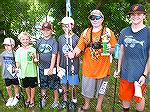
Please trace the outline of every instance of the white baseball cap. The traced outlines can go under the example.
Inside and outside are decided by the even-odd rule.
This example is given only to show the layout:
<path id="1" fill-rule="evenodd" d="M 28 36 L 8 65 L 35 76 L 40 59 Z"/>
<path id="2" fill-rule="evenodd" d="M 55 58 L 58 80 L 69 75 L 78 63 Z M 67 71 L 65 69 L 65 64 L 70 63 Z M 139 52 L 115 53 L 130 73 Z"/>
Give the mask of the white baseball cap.
<path id="1" fill-rule="evenodd" d="M 5 45 L 15 45 L 15 43 L 14 39 L 10 38 L 5 38 L 3 44 L 3 45 L 7 44 Z"/>
<path id="2" fill-rule="evenodd" d="M 74 20 L 70 17 L 65 17 L 61 20 L 61 24 L 67 24 L 72 23 L 74 26 Z"/>

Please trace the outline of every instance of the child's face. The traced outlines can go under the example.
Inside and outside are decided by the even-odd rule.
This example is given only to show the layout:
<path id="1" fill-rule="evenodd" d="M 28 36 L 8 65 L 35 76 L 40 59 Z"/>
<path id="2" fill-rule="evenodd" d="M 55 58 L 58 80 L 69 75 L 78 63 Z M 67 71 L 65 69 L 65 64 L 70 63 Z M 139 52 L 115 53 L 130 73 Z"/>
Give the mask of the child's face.
<path id="1" fill-rule="evenodd" d="M 30 41 L 30 37 L 26 36 L 28 35 L 23 35 L 20 39 L 20 41 L 22 45 L 22 46 L 26 47 L 29 46 Z"/>
<path id="2" fill-rule="evenodd" d="M 5 50 L 10 51 L 12 51 L 13 47 L 13 45 L 4 44 L 4 46 Z"/>
<path id="3" fill-rule="evenodd" d="M 52 30 L 48 29 L 46 30 L 42 30 L 42 32 L 43 36 L 47 38 L 48 37 L 50 37 L 52 33 Z"/>
<path id="4" fill-rule="evenodd" d="M 71 24 L 62 24 L 62 28 L 65 34 L 68 34 L 71 30 L 72 32 L 73 25 Z"/>
<path id="5" fill-rule="evenodd" d="M 138 24 L 143 23 L 144 18 L 145 20 L 145 15 L 141 13 L 134 13 L 130 15 L 130 18 L 133 24 Z"/>

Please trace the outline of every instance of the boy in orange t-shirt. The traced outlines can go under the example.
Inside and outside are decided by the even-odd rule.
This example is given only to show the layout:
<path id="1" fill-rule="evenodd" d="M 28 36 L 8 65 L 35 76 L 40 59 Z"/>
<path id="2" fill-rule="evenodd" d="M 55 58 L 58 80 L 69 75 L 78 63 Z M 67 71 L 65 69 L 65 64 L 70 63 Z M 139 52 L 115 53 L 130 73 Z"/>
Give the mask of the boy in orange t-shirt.
<path id="1" fill-rule="evenodd" d="M 83 106 L 79 108 L 79 112 L 80 110 L 81 112 L 89 109 L 90 107 L 90 99 L 94 97 L 95 86 L 96 88 L 96 95 L 98 99 L 97 102 L 96 111 L 102 112 L 101 107 L 104 95 L 106 91 L 107 83 L 107 76 L 111 75 L 110 74 L 110 53 L 113 53 L 113 49 L 117 41 L 115 37 L 113 32 L 109 29 L 105 27 L 102 26 L 102 24 L 104 20 L 104 15 L 98 10 L 93 10 L 88 17 L 92 25 L 93 26 L 87 29 L 81 34 L 80 38 L 76 47 L 73 51 L 68 54 L 69 56 L 69 58 L 73 58 L 78 55 L 82 51 L 84 55 L 83 56 L 82 75 L 83 73 L 82 80 L 82 94 L 84 97 L 85 102 Z"/>

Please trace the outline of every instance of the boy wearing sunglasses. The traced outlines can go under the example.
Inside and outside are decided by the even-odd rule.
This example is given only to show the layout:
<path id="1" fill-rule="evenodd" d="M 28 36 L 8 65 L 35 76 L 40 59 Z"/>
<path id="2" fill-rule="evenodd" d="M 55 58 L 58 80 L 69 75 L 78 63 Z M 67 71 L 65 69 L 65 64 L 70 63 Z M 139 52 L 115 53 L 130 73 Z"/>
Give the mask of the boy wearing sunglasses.
<path id="1" fill-rule="evenodd" d="M 105 94 L 107 86 L 107 78 L 110 74 L 110 55 L 102 55 L 103 50 L 103 42 L 104 38 L 107 39 L 108 43 L 111 48 L 107 49 L 111 54 L 113 51 L 113 49 L 117 41 L 116 40 L 114 33 L 109 29 L 109 31 L 107 31 L 105 27 L 102 26 L 102 24 L 104 20 L 104 15 L 98 10 L 93 10 L 90 14 L 88 18 L 90 21 L 92 26 L 84 31 L 81 35 L 78 43 L 75 49 L 71 52 L 69 52 L 69 58 L 73 58 L 73 57 L 78 55 L 81 51 L 83 52 L 83 56 L 82 75 L 83 73 L 82 80 L 82 94 L 84 98 L 85 101 L 83 107 L 82 105 L 79 109 L 80 112 L 87 111 L 90 107 L 90 101 L 94 96 L 94 92 L 96 87 L 96 93 L 97 101 L 96 112 L 102 112 L 102 104 L 103 98 Z"/>

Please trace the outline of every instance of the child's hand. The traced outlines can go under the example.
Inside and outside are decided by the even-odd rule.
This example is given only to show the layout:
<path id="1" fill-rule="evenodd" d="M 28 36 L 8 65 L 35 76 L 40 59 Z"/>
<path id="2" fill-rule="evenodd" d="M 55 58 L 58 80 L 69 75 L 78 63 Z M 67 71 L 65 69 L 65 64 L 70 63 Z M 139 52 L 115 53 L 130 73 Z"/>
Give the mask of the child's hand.
<path id="1" fill-rule="evenodd" d="M 114 76 L 113 74 L 114 78 L 119 78 L 120 76 L 120 71 L 116 71 L 115 69 Z"/>
<path id="2" fill-rule="evenodd" d="M 47 76 L 53 75 L 53 69 L 50 68 L 47 74 L 49 75 Z"/>
<path id="3" fill-rule="evenodd" d="M 35 57 L 34 53 L 31 53 L 30 55 L 33 60 L 35 59 Z"/>
<path id="4" fill-rule="evenodd" d="M 74 58 L 74 56 L 73 52 L 69 51 L 71 52 L 68 52 L 68 56 L 70 59 Z"/>
<path id="5" fill-rule="evenodd" d="M 139 80 L 138 83 L 142 86 L 145 82 L 146 78 L 142 75 Z"/>

